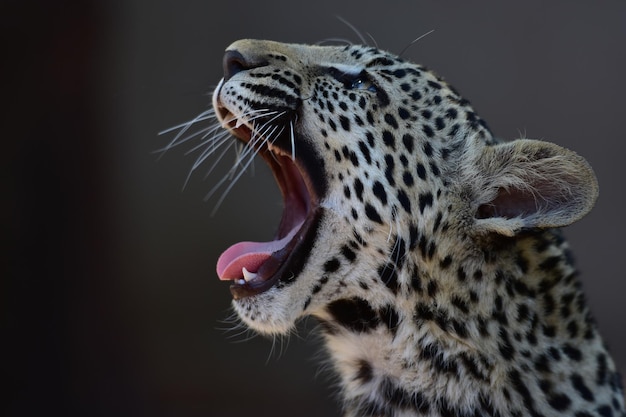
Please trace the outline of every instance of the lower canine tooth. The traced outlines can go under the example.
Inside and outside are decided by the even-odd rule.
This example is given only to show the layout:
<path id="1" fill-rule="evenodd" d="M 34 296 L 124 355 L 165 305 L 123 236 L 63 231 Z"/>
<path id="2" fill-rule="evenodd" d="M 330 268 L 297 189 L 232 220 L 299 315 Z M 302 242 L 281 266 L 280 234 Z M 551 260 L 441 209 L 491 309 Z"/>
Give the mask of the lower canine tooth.
<path id="1" fill-rule="evenodd" d="M 257 273 L 249 272 L 244 266 L 242 269 L 243 276 L 245 281 L 248 282 L 253 279 L 257 277 Z"/>

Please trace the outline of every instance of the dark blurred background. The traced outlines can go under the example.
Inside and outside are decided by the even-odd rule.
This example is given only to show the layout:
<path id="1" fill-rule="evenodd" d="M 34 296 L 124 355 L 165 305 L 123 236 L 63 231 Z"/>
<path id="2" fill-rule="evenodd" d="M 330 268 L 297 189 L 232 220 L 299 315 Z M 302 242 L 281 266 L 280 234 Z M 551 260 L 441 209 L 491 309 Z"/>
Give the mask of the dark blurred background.
<path id="1" fill-rule="evenodd" d="M 436 30 L 408 50 L 406 57 L 437 70 L 468 98 L 498 136 L 544 138 L 579 152 L 596 168 L 602 192 L 594 212 L 566 232 L 576 253 L 591 307 L 622 371 L 626 370 L 626 302 L 624 197 L 626 81 L 626 2 L 527 1 L 522 3 L 406 1 L 241 1 L 229 2 L 156 0 L 97 1 L 59 0 L 53 2 L 5 0 L 0 5 L 2 52 L 2 208 L 2 276 L 0 373 L 9 385 L 0 409 L 3 416 L 290 416 L 339 415 L 332 382 L 322 368 L 312 322 L 304 323 L 290 338 L 273 341 L 241 331 L 229 317 L 230 291 L 216 277 L 214 266 L 219 252 L 235 241 L 269 239 L 279 219 L 280 196 L 264 165 L 258 162 L 254 175 L 244 175 L 214 216 L 210 215 L 218 199 L 202 200 L 225 170 L 206 178 L 200 168 L 181 192 L 195 155 L 184 155 L 191 146 L 175 148 L 158 160 L 153 151 L 167 144 L 173 135 L 158 136 L 159 131 L 193 118 L 210 106 L 210 93 L 220 77 L 223 48 L 237 38 L 250 37 L 309 43 L 336 37 L 359 40 L 337 15 L 374 37 L 381 48 L 399 52 L 415 37 Z"/>

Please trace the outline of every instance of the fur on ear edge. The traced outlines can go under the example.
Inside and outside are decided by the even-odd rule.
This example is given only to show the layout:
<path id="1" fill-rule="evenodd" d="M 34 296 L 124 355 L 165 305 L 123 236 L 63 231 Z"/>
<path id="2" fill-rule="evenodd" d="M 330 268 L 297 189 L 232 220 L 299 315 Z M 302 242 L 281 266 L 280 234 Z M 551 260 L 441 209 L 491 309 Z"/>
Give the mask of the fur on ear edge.
<path id="1" fill-rule="evenodd" d="M 464 168 L 465 180 L 472 184 L 473 198 L 472 205 L 475 209 L 475 230 L 479 233 L 496 233 L 511 237 L 523 229 L 560 227 L 568 225 L 580 219 L 590 211 L 597 199 L 599 190 L 596 176 L 586 160 L 574 152 L 554 144 L 536 140 L 520 139 L 511 142 L 488 146 L 477 147 L 482 151 L 468 161 L 473 166 Z"/>

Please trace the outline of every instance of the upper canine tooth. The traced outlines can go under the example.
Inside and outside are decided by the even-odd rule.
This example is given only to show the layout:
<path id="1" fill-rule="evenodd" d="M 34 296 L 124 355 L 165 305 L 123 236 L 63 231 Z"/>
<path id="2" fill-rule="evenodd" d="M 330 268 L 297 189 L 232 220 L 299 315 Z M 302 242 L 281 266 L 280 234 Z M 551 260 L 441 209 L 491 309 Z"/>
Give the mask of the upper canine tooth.
<path id="1" fill-rule="evenodd" d="M 257 277 L 258 274 L 256 273 L 250 272 L 244 267 L 243 266 L 242 271 L 244 278 L 245 281 L 248 282 L 252 280 Z"/>
<path id="2" fill-rule="evenodd" d="M 238 118 L 235 125 L 235 128 L 239 128 L 240 126 L 244 124 L 244 122 L 242 118 Z"/>

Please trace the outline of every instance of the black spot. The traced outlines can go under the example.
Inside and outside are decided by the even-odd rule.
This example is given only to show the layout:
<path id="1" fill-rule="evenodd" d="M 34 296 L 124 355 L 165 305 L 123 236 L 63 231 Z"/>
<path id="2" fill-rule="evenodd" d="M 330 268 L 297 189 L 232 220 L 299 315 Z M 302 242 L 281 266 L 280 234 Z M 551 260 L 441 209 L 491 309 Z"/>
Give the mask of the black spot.
<path id="1" fill-rule="evenodd" d="M 551 294 L 546 294 L 542 297 L 543 299 L 543 308 L 545 315 L 551 315 L 554 311 L 556 308 L 556 303 L 554 299 Z"/>
<path id="2" fill-rule="evenodd" d="M 414 318 L 416 322 L 423 320 L 429 321 L 434 319 L 434 313 L 432 309 L 431 309 L 426 305 L 422 303 L 417 303 L 415 307 Z"/>
<path id="3" fill-rule="evenodd" d="M 430 297 L 434 297 L 437 294 L 438 290 L 438 285 L 436 281 L 432 280 L 431 279 L 428 283 L 427 288 L 427 292 Z"/>
<path id="4" fill-rule="evenodd" d="M 581 361 L 582 359 L 582 355 L 581 351 L 577 348 L 573 346 L 568 344 L 564 344 L 561 349 L 566 356 L 575 361 Z"/>
<path id="5" fill-rule="evenodd" d="M 385 130 L 383 133 L 382 138 L 385 145 L 394 150 L 395 150 L 395 138 L 393 134 L 389 131 Z"/>
<path id="6" fill-rule="evenodd" d="M 355 376 L 355 380 L 358 380 L 364 383 L 370 382 L 373 377 L 373 370 L 371 365 L 367 360 L 362 359 L 357 362 L 357 372 Z"/>
<path id="7" fill-rule="evenodd" d="M 356 178 L 354 181 L 354 190 L 356 194 L 358 199 L 362 202 L 363 200 L 363 192 L 364 188 L 363 184 L 359 178 Z"/>
<path id="8" fill-rule="evenodd" d="M 440 175 L 440 171 L 438 167 L 434 162 L 430 162 L 430 164 L 431 172 L 432 172 L 434 176 L 438 177 Z"/>
<path id="9" fill-rule="evenodd" d="M 542 329 L 544 335 L 551 338 L 555 337 L 556 333 L 556 330 L 555 326 L 551 325 L 544 325 Z"/>
<path id="10" fill-rule="evenodd" d="M 584 380 L 580 374 L 574 373 L 570 378 L 573 386 L 583 399 L 590 402 L 594 401 L 594 396 L 593 394 L 586 384 Z"/>
<path id="11" fill-rule="evenodd" d="M 524 400 L 525 404 L 532 410 L 534 407 L 534 401 L 532 396 L 525 382 L 521 378 L 520 372 L 517 370 L 512 370 L 509 374 L 509 378 L 515 390 L 521 395 Z"/>
<path id="12" fill-rule="evenodd" d="M 366 134 L 367 142 L 370 147 L 374 147 L 376 141 L 374 135 L 370 132 L 368 131 Z"/>
<path id="13" fill-rule="evenodd" d="M 409 246 L 410 250 L 414 250 L 417 245 L 418 235 L 418 231 L 417 227 L 413 224 L 412 223 L 409 227 Z"/>
<path id="14" fill-rule="evenodd" d="M 518 322 L 522 322 L 526 320 L 529 316 L 529 309 L 527 305 L 525 304 L 520 304 L 517 309 L 517 320 Z"/>
<path id="15" fill-rule="evenodd" d="M 404 184 L 408 187 L 411 187 L 414 183 L 414 179 L 410 172 L 406 171 L 403 174 L 403 180 Z"/>
<path id="16" fill-rule="evenodd" d="M 446 118 L 451 119 L 451 120 L 456 119 L 458 114 L 457 110 L 453 108 L 450 108 L 446 110 Z"/>
<path id="17" fill-rule="evenodd" d="M 375 196 L 380 200 L 383 205 L 383 206 L 387 204 L 387 195 L 383 185 L 378 181 L 377 180 L 374 184 L 372 189 Z"/>
<path id="18" fill-rule="evenodd" d="M 437 232 L 441 223 L 443 217 L 443 213 L 440 211 L 439 211 L 435 220 L 433 227 L 433 233 Z"/>
<path id="19" fill-rule="evenodd" d="M 331 259 L 325 262 L 323 268 L 324 268 L 324 272 L 330 273 L 335 272 L 339 269 L 340 265 L 339 259 L 335 258 L 331 258 Z"/>
<path id="20" fill-rule="evenodd" d="M 404 134 L 402 138 L 403 143 L 408 152 L 411 153 L 413 152 L 414 142 L 414 137 L 409 134 Z"/>
<path id="21" fill-rule="evenodd" d="M 427 242 L 428 244 L 426 237 L 423 235 L 421 235 L 419 239 L 418 245 L 421 253 L 424 258 L 426 255 L 428 250 L 427 247 Z"/>
<path id="22" fill-rule="evenodd" d="M 437 372 L 442 373 L 446 373 L 456 375 L 458 370 L 458 363 L 451 358 L 444 358 L 443 350 L 435 344 L 432 343 L 425 346 L 420 354 L 420 359 L 430 361 L 433 367 Z"/>
<path id="23" fill-rule="evenodd" d="M 425 155 L 429 157 L 433 155 L 433 149 L 430 143 L 428 142 L 424 142 L 423 149 Z"/>
<path id="24" fill-rule="evenodd" d="M 560 256 L 553 256 L 546 258 L 544 261 L 539 264 L 539 268 L 545 271 L 548 271 L 554 269 L 559 262 L 561 258 Z"/>
<path id="25" fill-rule="evenodd" d="M 613 412 L 610 406 L 608 405 L 604 405 L 597 408 L 597 412 L 603 417 L 613 417 Z"/>
<path id="26" fill-rule="evenodd" d="M 453 305 L 464 313 L 467 314 L 469 313 L 469 308 L 467 304 L 461 297 L 457 296 L 453 296 L 451 300 L 451 301 Z"/>
<path id="27" fill-rule="evenodd" d="M 406 70 L 399 68 L 401 69 L 396 69 L 393 73 L 393 75 L 397 78 L 404 78 L 406 75 Z"/>
<path id="28" fill-rule="evenodd" d="M 518 255 L 516 259 L 516 263 L 520 269 L 522 273 L 527 273 L 528 271 L 528 260 L 520 253 L 518 253 Z"/>
<path id="29" fill-rule="evenodd" d="M 363 141 L 359 141 L 358 145 L 361 152 L 363 156 L 368 164 L 371 164 L 371 157 L 369 149 L 367 146 Z"/>
<path id="30" fill-rule="evenodd" d="M 442 88 L 441 84 L 437 82 L 430 80 L 429 79 L 428 84 L 429 86 L 433 88 L 438 90 Z"/>
<path id="31" fill-rule="evenodd" d="M 420 194 L 418 198 L 419 202 L 419 210 L 422 215 L 426 207 L 428 207 L 432 206 L 433 201 L 433 197 L 432 193 L 429 192 Z"/>
<path id="32" fill-rule="evenodd" d="M 400 320 L 399 316 L 397 312 L 391 305 L 388 305 L 383 307 L 379 310 L 379 314 L 381 322 L 386 325 L 389 330 L 395 335 L 397 331 L 398 325 Z"/>
<path id="33" fill-rule="evenodd" d="M 446 126 L 444 121 L 441 117 L 437 117 L 436 119 L 435 117 L 435 126 L 437 130 L 441 130 L 445 128 L 445 126 Z"/>
<path id="34" fill-rule="evenodd" d="M 445 269 L 449 267 L 450 266 L 452 262 L 452 258 L 450 255 L 446 255 L 440 262 L 439 265 L 441 269 Z"/>
<path id="35" fill-rule="evenodd" d="M 412 289 L 420 294 L 421 294 L 422 291 L 421 278 L 418 272 L 414 271 L 411 277 L 411 281 L 410 284 Z"/>
<path id="36" fill-rule="evenodd" d="M 366 64 L 366 68 L 377 67 L 386 67 L 394 65 L 394 61 L 388 58 L 384 57 L 378 57 Z"/>
<path id="37" fill-rule="evenodd" d="M 422 130 L 426 136 L 426 137 L 431 138 L 434 136 L 434 132 L 432 128 L 428 125 L 424 124 L 423 126 L 422 124 Z"/>
<path id="38" fill-rule="evenodd" d="M 356 258 L 356 254 L 349 246 L 345 245 L 343 247 L 342 245 L 341 252 L 342 254 L 348 261 L 353 262 Z"/>
<path id="39" fill-rule="evenodd" d="M 385 154 L 385 161 L 386 165 L 385 170 L 385 176 L 390 186 L 394 186 L 395 185 L 394 174 L 395 163 L 394 159 L 392 155 L 387 154 L 386 156 Z"/>
<path id="40" fill-rule="evenodd" d="M 515 350 L 509 339 L 508 333 L 505 329 L 501 327 L 499 334 L 500 338 L 500 342 L 498 345 L 499 350 L 502 357 L 507 360 L 511 360 L 514 356 Z"/>
<path id="41" fill-rule="evenodd" d="M 569 334 L 570 338 L 576 338 L 576 337 L 578 334 L 578 326 L 576 322 L 574 321 L 570 321 L 567 326 L 567 330 Z"/>
<path id="42" fill-rule="evenodd" d="M 335 301 L 329 304 L 327 308 L 329 313 L 334 319 L 336 323 L 350 330 L 358 332 L 366 332 L 376 328 L 379 324 L 379 319 L 377 314 L 371 307 L 368 302 L 360 298 L 354 298 Z"/>
<path id="43" fill-rule="evenodd" d="M 392 263 L 385 263 L 378 268 L 378 274 L 382 282 L 395 294 L 398 292 L 399 288 L 398 278 L 396 268 Z"/>
<path id="44" fill-rule="evenodd" d="M 550 371 L 550 367 L 549 365 L 550 361 L 546 354 L 541 354 L 535 361 L 535 368 L 538 372 L 549 373 Z"/>
<path id="45" fill-rule="evenodd" d="M 371 204 L 367 203 L 365 206 L 365 213 L 367 217 L 371 220 L 380 224 L 383 224 L 382 219 L 379 214 L 376 210 Z"/>
<path id="46" fill-rule="evenodd" d="M 377 89 L 376 93 L 378 101 L 381 106 L 381 107 L 385 107 L 389 105 L 390 101 L 389 97 L 386 92 L 385 92 L 381 89 Z"/>
<path id="47" fill-rule="evenodd" d="M 426 170 L 423 164 L 418 162 L 416 167 L 416 171 L 419 178 L 423 180 L 427 179 L 426 178 Z"/>
<path id="48" fill-rule="evenodd" d="M 399 189 L 397 195 L 398 201 L 399 201 L 405 211 L 409 214 L 411 213 L 411 206 L 409 197 L 403 189 Z"/>
<path id="49" fill-rule="evenodd" d="M 548 403 L 555 409 L 559 411 L 564 411 L 568 409 L 571 403 L 570 399 L 567 395 L 560 393 L 554 393 L 548 397 Z"/>
<path id="50" fill-rule="evenodd" d="M 346 116 L 342 115 L 339 118 L 340 123 L 342 127 L 344 130 L 349 132 L 350 130 L 350 121 Z"/>

